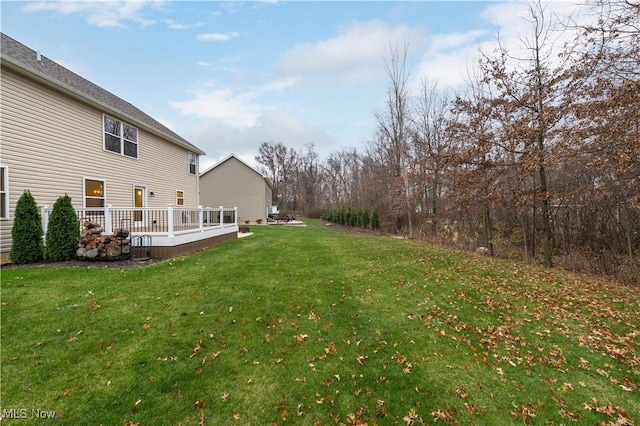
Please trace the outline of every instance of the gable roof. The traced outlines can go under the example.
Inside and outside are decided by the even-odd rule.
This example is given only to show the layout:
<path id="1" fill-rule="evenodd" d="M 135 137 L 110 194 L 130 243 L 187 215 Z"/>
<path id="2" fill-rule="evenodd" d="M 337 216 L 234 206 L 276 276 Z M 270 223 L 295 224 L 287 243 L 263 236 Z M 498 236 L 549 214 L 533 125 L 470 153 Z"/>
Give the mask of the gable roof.
<path id="1" fill-rule="evenodd" d="M 226 157 L 204 171 L 204 172 L 200 173 L 200 177 L 207 173 L 233 158 L 235 159 L 248 168 L 257 174 L 261 177 L 271 186 L 267 178 L 261 173 L 253 167 L 244 161 L 233 153 L 232 153 Z"/>
<path id="2" fill-rule="evenodd" d="M 172 142 L 199 155 L 205 155 L 205 152 L 195 146 L 162 124 L 131 104 L 67 69 L 1 32 L 0 57 L 2 65 L 28 76 L 47 85 L 51 86 L 100 109 L 113 114 L 133 124 Z"/>

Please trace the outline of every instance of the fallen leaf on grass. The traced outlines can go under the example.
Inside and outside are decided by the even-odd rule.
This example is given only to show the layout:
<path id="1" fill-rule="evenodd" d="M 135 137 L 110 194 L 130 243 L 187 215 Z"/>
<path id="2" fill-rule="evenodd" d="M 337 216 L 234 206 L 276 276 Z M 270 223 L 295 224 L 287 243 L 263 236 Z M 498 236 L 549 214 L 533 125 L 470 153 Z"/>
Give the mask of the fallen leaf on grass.
<path id="1" fill-rule="evenodd" d="M 572 384 L 571 383 L 567 383 L 565 382 L 562 386 L 561 388 L 562 392 L 566 392 L 565 393 L 569 390 L 573 390 L 574 389 Z"/>
<path id="2" fill-rule="evenodd" d="M 197 355 L 200 351 L 201 350 L 201 346 L 202 340 L 199 340 L 193 350 L 193 352 L 190 356 L 190 358 L 192 358 Z"/>
<path id="3" fill-rule="evenodd" d="M 536 411 L 540 409 L 542 405 L 542 403 L 539 399 L 536 404 L 530 403 L 522 403 L 519 408 L 519 411 L 515 410 L 511 411 L 511 416 L 517 417 L 521 420 L 523 424 L 527 424 L 527 418 L 536 418 L 537 416 Z M 516 406 L 514 402 L 514 408 Z"/>
<path id="4" fill-rule="evenodd" d="M 336 354 L 337 352 L 337 350 L 335 345 L 332 341 L 325 349 L 325 352 L 327 355 L 332 354 Z"/>
<path id="5" fill-rule="evenodd" d="M 457 425 L 458 423 L 455 417 L 450 411 L 446 410 L 445 411 L 441 410 L 436 410 L 431 413 L 435 421 L 436 420 L 441 420 L 450 423 L 454 425 Z"/>
<path id="6" fill-rule="evenodd" d="M 193 407 L 197 409 L 204 408 L 208 406 L 208 404 L 206 400 L 203 400 L 199 399 L 194 402 Z"/>
<path id="7" fill-rule="evenodd" d="M 411 409 L 409 413 L 408 414 L 404 416 L 402 420 L 406 423 L 407 426 L 412 426 L 416 424 L 422 424 L 423 422 L 419 415 L 417 414 L 415 409 Z"/>
<path id="8" fill-rule="evenodd" d="M 468 394 L 464 388 L 460 388 L 455 390 L 455 394 L 459 397 L 463 399 L 467 399 L 468 395 Z"/>
<path id="9" fill-rule="evenodd" d="M 287 402 L 286 395 L 283 395 L 282 399 L 281 401 L 277 407 L 277 411 L 281 411 L 285 409 Z"/>
<path id="10" fill-rule="evenodd" d="M 162 357 L 158 357 L 157 360 L 160 361 L 177 361 L 177 357 L 172 355 L 167 355 L 169 356 Z"/>
<path id="11" fill-rule="evenodd" d="M 477 404 L 471 404 L 471 405 L 465 402 L 464 404 L 463 404 L 469 414 L 473 414 L 477 412 L 482 413 L 483 411 L 481 407 Z"/>

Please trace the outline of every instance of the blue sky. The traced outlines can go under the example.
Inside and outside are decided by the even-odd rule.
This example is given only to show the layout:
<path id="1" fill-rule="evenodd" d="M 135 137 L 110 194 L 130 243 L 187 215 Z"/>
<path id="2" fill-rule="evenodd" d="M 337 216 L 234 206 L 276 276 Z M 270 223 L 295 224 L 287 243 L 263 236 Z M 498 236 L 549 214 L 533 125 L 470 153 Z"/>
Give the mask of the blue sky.
<path id="1" fill-rule="evenodd" d="M 73 2 L 1 1 L 1 31 L 133 104 L 207 152 L 201 160 L 201 171 L 233 152 L 251 164 L 262 142 L 275 142 L 299 150 L 312 143 L 322 159 L 332 152 L 356 147 L 360 152 L 375 133 L 374 113 L 385 99 L 388 80 L 384 71 L 384 58 L 389 49 L 408 43 L 410 76 L 413 83 L 425 78 L 443 88 L 462 90 L 465 76 L 480 46 L 487 52 L 494 48 L 497 32 L 506 39 L 517 37 L 523 25 L 525 2 L 435 1 L 350 1 L 259 1 L 239 2 L 197 1 L 111 1 Z M 576 8 L 570 2 L 554 2 L 551 6 L 566 15 Z"/>

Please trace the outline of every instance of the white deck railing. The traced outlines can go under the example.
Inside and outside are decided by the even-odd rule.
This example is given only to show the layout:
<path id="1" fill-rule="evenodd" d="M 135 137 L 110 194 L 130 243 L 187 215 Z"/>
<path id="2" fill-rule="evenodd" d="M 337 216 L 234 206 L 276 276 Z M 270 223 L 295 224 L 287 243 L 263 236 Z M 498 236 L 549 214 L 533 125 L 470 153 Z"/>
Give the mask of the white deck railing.
<path id="1" fill-rule="evenodd" d="M 147 207 L 143 208 L 123 207 L 115 207 L 108 205 L 103 208 L 86 208 L 76 209 L 81 229 L 85 220 L 97 223 L 104 228 L 104 234 L 110 235 L 116 233 L 118 229 L 125 229 L 130 231 L 132 235 L 141 234 L 162 237 L 170 237 L 207 231 L 216 229 L 229 228 L 229 232 L 237 232 L 237 208 L 228 208 L 224 207 L 212 208 L 200 206 L 196 208 L 175 207 L 170 205 L 163 208 Z M 46 236 L 49 218 L 52 207 L 43 205 L 41 212 L 44 233 Z"/>

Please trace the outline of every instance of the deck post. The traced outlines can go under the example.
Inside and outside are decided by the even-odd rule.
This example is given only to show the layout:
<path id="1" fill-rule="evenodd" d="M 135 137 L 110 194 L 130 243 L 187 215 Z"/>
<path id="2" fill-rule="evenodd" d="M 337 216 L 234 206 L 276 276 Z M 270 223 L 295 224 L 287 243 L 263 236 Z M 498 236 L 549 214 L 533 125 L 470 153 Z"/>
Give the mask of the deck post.
<path id="1" fill-rule="evenodd" d="M 45 205 L 40 207 L 41 219 L 42 223 L 43 235 L 43 240 L 47 238 L 46 237 L 48 226 L 50 207 L 51 206 Z"/>
<path id="2" fill-rule="evenodd" d="M 198 207 L 198 215 L 199 231 L 202 232 L 203 232 L 204 228 L 203 219 L 203 207 L 204 206 L 200 205 Z"/>
<path id="3" fill-rule="evenodd" d="M 223 206 L 219 206 L 220 212 L 220 226 L 223 227 L 224 223 L 224 208 Z"/>
<path id="4" fill-rule="evenodd" d="M 107 203 L 104 207 L 105 228 L 104 233 L 105 231 L 105 235 L 112 235 L 113 233 L 112 219 L 111 214 L 111 210 L 110 210 L 112 206 L 108 204 Z"/>
<path id="5" fill-rule="evenodd" d="M 174 206 L 170 204 L 170 205 L 167 206 L 167 217 L 168 225 L 167 223 L 168 229 L 168 234 L 169 238 L 174 236 Z"/>

